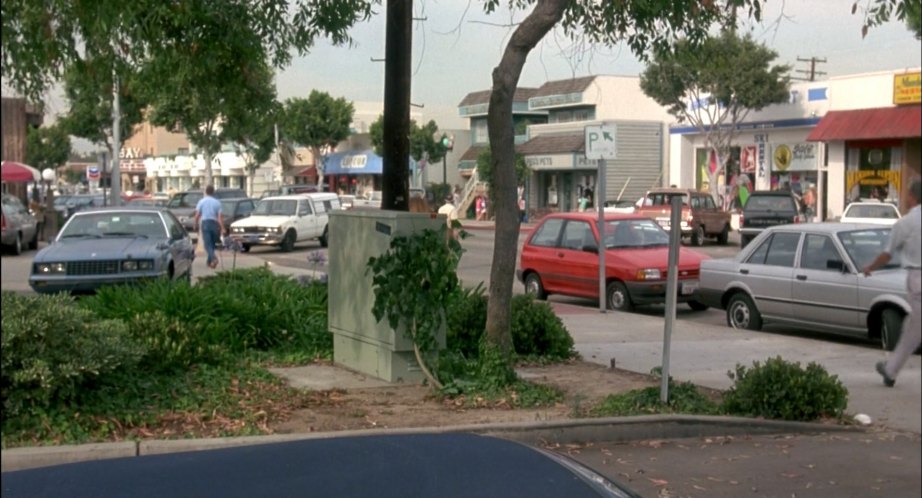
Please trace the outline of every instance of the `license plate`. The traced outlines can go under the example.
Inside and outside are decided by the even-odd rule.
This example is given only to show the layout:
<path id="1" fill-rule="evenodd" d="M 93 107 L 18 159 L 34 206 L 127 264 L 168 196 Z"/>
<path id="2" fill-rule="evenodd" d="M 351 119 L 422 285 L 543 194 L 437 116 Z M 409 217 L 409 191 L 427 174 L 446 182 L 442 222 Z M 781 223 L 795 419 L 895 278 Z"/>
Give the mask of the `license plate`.
<path id="1" fill-rule="evenodd" d="M 698 282 L 696 281 L 694 282 L 683 282 L 681 286 L 681 295 L 689 295 L 694 293 L 698 288 Z"/>
<path id="2" fill-rule="evenodd" d="M 257 241 L 259 240 L 259 236 L 257 235 L 247 235 L 246 237 L 245 235 L 245 240 L 250 241 Z"/>

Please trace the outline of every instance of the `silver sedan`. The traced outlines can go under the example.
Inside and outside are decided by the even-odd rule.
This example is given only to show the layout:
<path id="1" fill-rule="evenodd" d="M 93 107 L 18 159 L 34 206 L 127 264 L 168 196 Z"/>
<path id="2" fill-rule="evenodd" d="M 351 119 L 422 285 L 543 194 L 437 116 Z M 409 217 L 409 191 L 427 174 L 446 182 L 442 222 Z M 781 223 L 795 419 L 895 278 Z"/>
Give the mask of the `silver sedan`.
<path id="1" fill-rule="evenodd" d="M 860 271 L 885 247 L 891 227 L 867 224 L 832 223 L 782 225 L 767 229 L 735 257 L 702 261 L 696 300 L 713 307 L 726 310 L 728 326 L 739 329 L 760 330 L 764 323 L 769 322 L 791 325 L 795 327 L 877 340 L 888 350 L 892 350 L 898 340 L 903 317 L 910 311 L 905 288 L 906 273 L 895 259 L 887 266 L 867 277 Z"/>

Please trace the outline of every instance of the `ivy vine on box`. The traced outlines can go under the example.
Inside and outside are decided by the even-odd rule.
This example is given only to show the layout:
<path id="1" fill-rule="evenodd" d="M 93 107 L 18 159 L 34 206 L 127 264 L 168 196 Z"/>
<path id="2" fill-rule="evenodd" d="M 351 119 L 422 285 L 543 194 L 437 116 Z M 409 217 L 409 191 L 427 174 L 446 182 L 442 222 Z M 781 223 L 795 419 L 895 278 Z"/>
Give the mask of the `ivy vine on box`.
<path id="1" fill-rule="evenodd" d="M 425 229 L 407 236 L 397 236 L 392 239 L 389 250 L 380 256 L 369 258 L 366 272 L 371 272 L 375 301 L 371 311 L 379 322 L 386 318 L 390 327 L 396 331 L 403 325 L 403 333 L 414 343 L 414 353 L 424 375 L 434 388 L 441 389 L 442 385 L 431 371 L 432 357 L 437 351 L 436 334 L 445 321 L 445 303 L 452 298 L 460 285 L 456 272 L 462 249 L 458 240 L 447 236 L 447 226 L 442 226 L 439 230 Z"/>

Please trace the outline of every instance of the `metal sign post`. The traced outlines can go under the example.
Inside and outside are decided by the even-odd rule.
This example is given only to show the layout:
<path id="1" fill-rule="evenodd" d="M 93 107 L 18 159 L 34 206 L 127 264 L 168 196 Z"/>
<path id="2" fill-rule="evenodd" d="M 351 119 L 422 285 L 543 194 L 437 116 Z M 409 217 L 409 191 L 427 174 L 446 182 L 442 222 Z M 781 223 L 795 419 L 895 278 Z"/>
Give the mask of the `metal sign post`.
<path id="1" fill-rule="evenodd" d="M 669 239 L 669 252 L 668 256 L 664 335 L 661 380 L 661 403 L 666 404 L 668 400 L 668 390 L 669 368 L 671 337 L 676 314 L 677 294 L 677 284 L 678 264 L 681 235 L 681 227 L 680 229 L 683 197 L 675 194 L 671 199 L 671 209 Z"/>
<path id="2" fill-rule="evenodd" d="M 599 290 L 599 306 L 601 314 L 607 311 L 606 279 L 606 255 L 604 212 L 606 185 L 605 175 L 607 166 L 606 159 L 615 159 L 617 154 L 616 141 L 616 126 L 603 124 L 602 125 L 586 126 L 584 130 L 584 144 L 586 159 L 591 160 L 598 160 L 597 186 L 595 199 L 598 211 L 598 228 Z"/>

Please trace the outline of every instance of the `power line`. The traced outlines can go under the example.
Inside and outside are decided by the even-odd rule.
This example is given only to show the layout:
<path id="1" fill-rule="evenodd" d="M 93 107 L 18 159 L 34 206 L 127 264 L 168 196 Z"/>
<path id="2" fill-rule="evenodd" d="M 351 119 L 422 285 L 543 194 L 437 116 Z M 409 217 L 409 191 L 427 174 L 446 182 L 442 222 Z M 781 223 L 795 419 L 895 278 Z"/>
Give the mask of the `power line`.
<path id="1" fill-rule="evenodd" d="M 810 69 L 803 69 L 795 70 L 794 72 L 807 75 L 807 77 L 793 77 L 790 79 L 805 81 L 815 81 L 817 75 L 825 75 L 828 73 L 821 71 L 817 71 L 816 68 L 817 63 L 827 63 L 826 57 L 821 59 L 816 57 L 802 58 L 798 56 L 797 59 L 798 62 L 810 62 Z"/>

